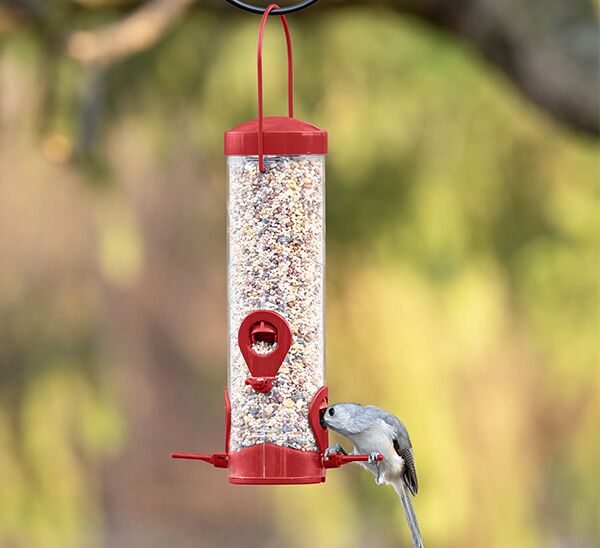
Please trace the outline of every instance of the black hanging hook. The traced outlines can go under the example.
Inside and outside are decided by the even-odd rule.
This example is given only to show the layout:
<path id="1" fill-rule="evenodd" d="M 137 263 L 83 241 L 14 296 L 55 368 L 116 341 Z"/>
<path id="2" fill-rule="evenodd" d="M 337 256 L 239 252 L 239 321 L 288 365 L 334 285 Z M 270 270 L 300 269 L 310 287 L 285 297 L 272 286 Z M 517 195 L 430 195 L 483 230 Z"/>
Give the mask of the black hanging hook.
<path id="1" fill-rule="evenodd" d="M 281 15 L 299 11 L 317 2 L 319 0 L 305 0 L 289 6 L 275 9 L 270 12 L 269 15 Z M 266 8 L 262 7 L 258 7 L 248 3 L 236 0 L 224 0 L 228 3 L 243 10 L 256 14 L 263 14 Z"/>

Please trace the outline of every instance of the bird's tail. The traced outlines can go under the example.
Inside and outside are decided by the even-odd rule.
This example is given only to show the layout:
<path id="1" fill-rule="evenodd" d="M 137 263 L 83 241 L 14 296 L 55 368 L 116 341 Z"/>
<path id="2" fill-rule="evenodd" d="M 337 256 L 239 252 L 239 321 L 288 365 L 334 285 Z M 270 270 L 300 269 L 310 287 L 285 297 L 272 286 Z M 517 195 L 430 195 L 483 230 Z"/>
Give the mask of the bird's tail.
<path id="1" fill-rule="evenodd" d="M 392 484 L 394 489 L 398 495 L 402 504 L 403 508 L 411 533 L 413 545 L 416 548 L 424 548 L 418 523 L 407 488 L 402 479 L 400 479 Z"/>

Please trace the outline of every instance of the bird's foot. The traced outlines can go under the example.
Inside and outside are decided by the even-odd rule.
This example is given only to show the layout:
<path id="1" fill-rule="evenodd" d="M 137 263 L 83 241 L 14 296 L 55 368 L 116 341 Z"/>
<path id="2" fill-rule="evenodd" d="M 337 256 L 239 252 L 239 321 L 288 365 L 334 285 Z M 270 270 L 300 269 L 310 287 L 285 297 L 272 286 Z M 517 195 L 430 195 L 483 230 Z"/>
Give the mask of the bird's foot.
<path id="1" fill-rule="evenodd" d="M 369 454 L 368 462 L 376 467 L 377 472 L 375 481 L 377 485 L 381 485 L 383 482 L 383 478 L 381 477 L 380 460 L 380 456 L 381 456 L 379 452 L 374 451 Z"/>
<path id="2" fill-rule="evenodd" d="M 378 465 L 380 461 L 381 454 L 376 451 L 374 451 L 369 454 L 368 462 L 372 464 Z"/>
<path id="3" fill-rule="evenodd" d="M 346 455 L 348 454 L 346 450 L 338 443 L 335 444 L 330 446 L 324 451 L 323 457 L 325 461 L 331 454 L 337 453 L 341 454 Z"/>

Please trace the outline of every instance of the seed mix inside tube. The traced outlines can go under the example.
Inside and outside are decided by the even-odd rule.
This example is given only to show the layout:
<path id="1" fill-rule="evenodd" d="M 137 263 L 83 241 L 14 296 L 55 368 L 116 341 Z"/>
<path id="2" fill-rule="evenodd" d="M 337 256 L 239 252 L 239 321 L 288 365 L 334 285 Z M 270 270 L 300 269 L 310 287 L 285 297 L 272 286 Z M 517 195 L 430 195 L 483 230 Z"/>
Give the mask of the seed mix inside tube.
<path id="1" fill-rule="evenodd" d="M 265 156 L 266 173 L 260 173 L 256 157 L 229 156 L 229 201 L 228 206 L 229 240 L 229 329 L 230 342 L 229 387 L 232 407 L 230 449 L 234 450 L 261 443 L 268 443 L 308 451 L 317 451 L 316 443 L 307 419 L 309 403 L 317 390 L 324 382 L 324 301 L 323 286 L 324 264 L 324 157 L 319 155 L 303 156 Z M 238 329 L 246 314 L 259 309 L 268 309 L 279 313 L 287 320 L 292 332 L 292 345 L 278 372 L 271 391 L 265 394 L 257 392 L 244 381 L 251 375 L 237 344 Z M 267 353 L 274 348 L 270 343 L 258 342 L 254 349 L 259 353 Z"/>

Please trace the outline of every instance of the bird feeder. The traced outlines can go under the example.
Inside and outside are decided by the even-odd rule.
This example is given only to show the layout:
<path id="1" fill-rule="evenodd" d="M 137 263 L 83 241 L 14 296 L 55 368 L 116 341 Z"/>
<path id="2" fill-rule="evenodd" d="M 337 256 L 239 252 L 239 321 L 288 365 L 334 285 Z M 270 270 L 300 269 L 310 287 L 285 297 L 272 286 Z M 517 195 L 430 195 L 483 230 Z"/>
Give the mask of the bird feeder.
<path id="1" fill-rule="evenodd" d="M 228 469 L 229 481 L 236 484 L 303 484 L 325 482 L 325 470 L 352 461 L 367 461 L 368 455 L 331 455 L 324 461 L 324 452 L 328 445 L 328 432 L 320 423 L 321 414 L 327 406 L 328 389 L 325 385 L 324 291 L 325 239 L 325 160 L 328 144 L 327 132 L 307 122 L 294 118 L 291 40 L 285 15 L 273 4 L 264 10 L 259 29 L 257 60 L 258 86 L 258 117 L 225 132 L 225 152 L 228 162 L 228 244 L 229 348 L 228 387 L 225 392 L 226 435 L 225 452 L 208 455 L 173 453 L 174 458 L 198 459 Z M 288 61 L 288 116 L 263 116 L 262 69 L 262 46 L 265 23 L 273 9 L 279 14 L 285 35 Z"/>

